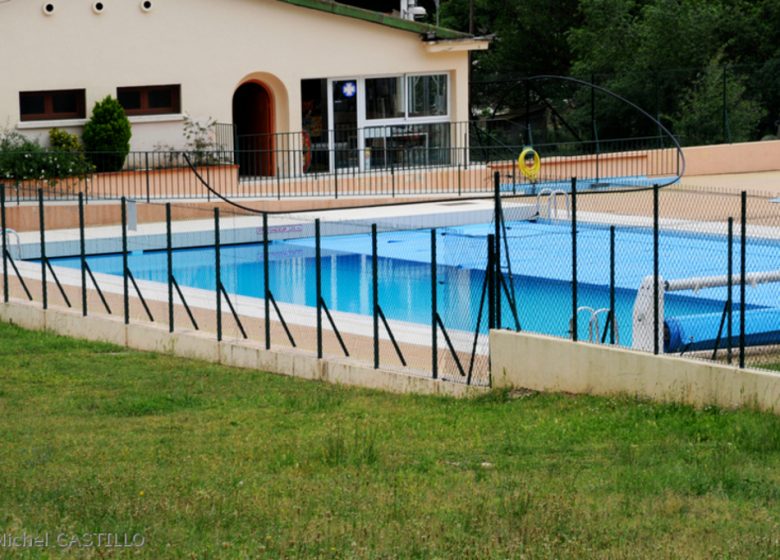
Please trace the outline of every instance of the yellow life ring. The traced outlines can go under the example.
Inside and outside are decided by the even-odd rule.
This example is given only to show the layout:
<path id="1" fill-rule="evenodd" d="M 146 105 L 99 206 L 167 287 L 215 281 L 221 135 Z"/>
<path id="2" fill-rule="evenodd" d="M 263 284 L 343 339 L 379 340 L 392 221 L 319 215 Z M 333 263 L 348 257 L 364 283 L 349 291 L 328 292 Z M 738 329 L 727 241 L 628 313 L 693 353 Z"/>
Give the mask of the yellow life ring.
<path id="1" fill-rule="evenodd" d="M 520 171 L 525 177 L 531 181 L 534 181 L 538 178 L 541 166 L 540 155 L 532 148 L 527 146 L 521 153 L 518 158 L 518 166 Z M 530 166 L 526 164 L 526 160 L 529 156 L 533 156 L 533 162 Z"/>

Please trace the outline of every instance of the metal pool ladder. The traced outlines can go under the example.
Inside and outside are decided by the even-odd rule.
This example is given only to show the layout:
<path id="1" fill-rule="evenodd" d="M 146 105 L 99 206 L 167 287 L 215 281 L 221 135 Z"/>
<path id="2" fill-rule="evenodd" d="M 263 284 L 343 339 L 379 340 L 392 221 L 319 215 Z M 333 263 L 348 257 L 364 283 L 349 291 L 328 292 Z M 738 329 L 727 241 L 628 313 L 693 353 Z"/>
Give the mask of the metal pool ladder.
<path id="1" fill-rule="evenodd" d="M 11 228 L 6 228 L 5 232 L 7 241 L 8 241 L 8 237 L 15 237 L 15 245 L 17 250 L 17 254 L 15 258 L 21 259 L 22 250 L 21 249 L 21 242 L 19 233 L 15 230 Z M 10 250 L 9 253 L 10 256 Z"/>
<path id="2" fill-rule="evenodd" d="M 566 217 L 569 218 L 571 214 L 570 208 L 569 195 L 565 190 L 545 188 L 540 191 L 537 195 L 536 210 L 538 215 L 545 218 L 558 218 L 558 196 L 563 195 L 566 213 Z M 545 215 L 542 215 L 542 197 L 546 195 L 546 211 Z"/>
<path id="3" fill-rule="evenodd" d="M 610 309 L 606 308 L 594 309 L 588 306 L 582 306 L 577 309 L 578 317 L 580 312 L 587 311 L 590 315 L 588 323 L 588 342 L 597 344 L 606 342 L 607 329 L 609 322 L 609 317 Z M 605 325 L 604 337 L 601 336 L 600 315 L 607 314 L 607 321 Z M 615 344 L 619 345 L 620 341 L 618 323 L 615 317 L 614 322 Z M 569 332 L 573 332 L 575 318 L 570 319 Z"/>

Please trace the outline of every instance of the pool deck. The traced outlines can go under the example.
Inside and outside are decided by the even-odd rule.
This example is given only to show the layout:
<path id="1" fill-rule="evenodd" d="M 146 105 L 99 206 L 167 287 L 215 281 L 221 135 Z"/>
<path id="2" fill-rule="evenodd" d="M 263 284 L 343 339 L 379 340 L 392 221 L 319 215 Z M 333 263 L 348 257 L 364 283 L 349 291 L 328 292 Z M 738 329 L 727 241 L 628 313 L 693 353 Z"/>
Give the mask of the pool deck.
<path id="1" fill-rule="evenodd" d="M 780 196 L 780 170 L 775 171 L 769 171 L 746 173 L 740 173 L 709 175 L 700 175 L 682 178 L 681 184 L 688 186 L 711 187 L 733 190 L 737 192 L 745 190 L 751 193 L 761 193 L 774 194 Z"/>

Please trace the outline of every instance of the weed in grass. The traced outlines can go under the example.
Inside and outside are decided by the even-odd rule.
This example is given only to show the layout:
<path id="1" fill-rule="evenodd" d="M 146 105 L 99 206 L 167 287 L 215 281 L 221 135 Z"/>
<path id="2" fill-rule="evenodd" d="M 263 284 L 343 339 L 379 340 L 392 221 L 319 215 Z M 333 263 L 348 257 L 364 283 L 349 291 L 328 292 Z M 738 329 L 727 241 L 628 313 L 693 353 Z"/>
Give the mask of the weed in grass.
<path id="1" fill-rule="evenodd" d="M 502 484 L 497 489 L 498 500 L 497 515 L 514 530 L 520 529 L 525 522 L 526 517 L 531 511 L 533 504 L 533 500 L 531 492 L 523 487 L 518 487 Z"/>
<path id="2" fill-rule="evenodd" d="M 322 462 L 331 467 L 348 465 L 359 466 L 376 464 L 378 460 L 378 454 L 376 432 L 370 426 L 362 425 L 356 422 L 353 429 L 351 438 L 347 437 L 343 428 L 340 424 L 331 429 L 325 437 L 323 443 Z"/>

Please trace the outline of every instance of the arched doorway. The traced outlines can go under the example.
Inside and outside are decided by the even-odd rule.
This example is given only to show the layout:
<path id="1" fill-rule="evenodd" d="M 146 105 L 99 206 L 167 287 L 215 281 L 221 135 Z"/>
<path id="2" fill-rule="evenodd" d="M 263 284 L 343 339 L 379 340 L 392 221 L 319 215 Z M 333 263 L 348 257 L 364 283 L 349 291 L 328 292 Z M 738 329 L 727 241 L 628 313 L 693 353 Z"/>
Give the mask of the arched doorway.
<path id="1" fill-rule="evenodd" d="M 258 82 L 247 82 L 238 87 L 234 94 L 232 108 L 233 120 L 236 130 L 239 170 L 239 174 L 243 176 L 275 176 L 274 137 L 274 122 L 273 99 L 268 89 Z"/>

